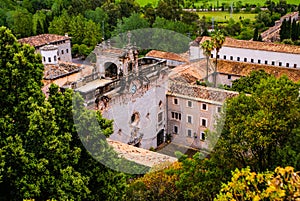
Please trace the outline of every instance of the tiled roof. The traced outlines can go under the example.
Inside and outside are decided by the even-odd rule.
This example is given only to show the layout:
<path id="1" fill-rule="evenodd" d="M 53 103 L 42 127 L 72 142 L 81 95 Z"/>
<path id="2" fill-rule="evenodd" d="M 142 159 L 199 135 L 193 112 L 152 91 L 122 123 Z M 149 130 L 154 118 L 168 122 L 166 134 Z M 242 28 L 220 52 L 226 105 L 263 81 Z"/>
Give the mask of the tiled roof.
<path id="1" fill-rule="evenodd" d="M 56 64 L 46 64 L 44 68 L 44 79 L 48 80 L 52 80 L 57 79 L 61 77 L 63 77 L 79 71 L 82 69 L 82 65 L 81 64 L 69 63 L 62 63 L 62 62 L 55 65 Z"/>
<path id="2" fill-rule="evenodd" d="M 194 83 L 198 80 L 199 80 L 203 79 L 206 75 L 206 60 L 203 59 L 196 62 L 185 64 L 180 65 L 172 69 L 169 75 L 169 77 L 170 79 L 187 83 Z M 213 72 L 211 67 L 209 64 L 209 74 L 211 74 Z"/>
<path id="3" fill-rule="evenodd" d="M 53 34 L 42 34 L 40 35 L 33 36 L 31 37 L 24 38 L 17 40 L 21 43 L 25 43 L 35 47 L 39 47 L 44 45 L 49 44 L 60 41 L 69 40 L 70 38 L 66 36 L 64 36 Z"/>
<path id="4" fill-rule="evenodd" d="M 151 151 L 145 149 L 139 148 L 121 142 L 110 140 L 112 139 L 107 139 L 108 144 L 112 146 L 115 150 L 115 151 L 128 160 L 150 167 L 152 167 L 161 163 L 166 162 L 173 162 L 177 161 L 177 158 Z"/>
<path id="5" fill-rule="evenodd" d="M 227 37 L 226 37 L 225 41 L 223 45 L 225 47 L 229 47 L 240 48 L 249 49 L 260 50 L 276 52 L 291 53 L 296 54 L 300 54 L 300 46 L 295 46 L 291 45 L 281 44 L 266 42 L 251 41 L 245 40 L 239 40 Z M 212 38 L 205 36 L 201 39 L 200 43 L 204 42 L 205 40 L 209 40 Z"/>
<path id="6" fill-rule="evenodd" d="M 236 92 L 215 88 L 207 87 L 196 85 L 186 84 L 188 83 L 174 82 L 170 81 L 169 84 L 169 88 L 168 95 L 174 95 L 178 96 L 178 95 L 209 101 L 220 103 L 222 103 L 228 98 L 230 98 L 238 95 L 238 92 Z"/>
<path id="7" fill-rule="evenodd" d="M 243 62 L 238 62 L 223 60 L 219 60 L 218 63 L 218 71 L 219 73 L 235 75 L 241 76 L 245 76 L 250 75 L 251 72 L 256 70 L 263 70 L 268 73 L 273 75 L 276 77 L 280 77 L 284 74 L 288 76 L 288 78 L 295 82 L 300 81 L 300 69 L 273 66 L 260 64 L 256 64 Z"/>
<path id="8" fill-rule="evenodd" d="M 185 63 L 190 62 L 187 59 L 175 53 L 170 52 L 166 52 L 155 50 L 153 50 L 149 52 L 145 55 L 148 57 L 160 58 L 161 59 L 172 60 L 182 62 L 187 62 Z"/>

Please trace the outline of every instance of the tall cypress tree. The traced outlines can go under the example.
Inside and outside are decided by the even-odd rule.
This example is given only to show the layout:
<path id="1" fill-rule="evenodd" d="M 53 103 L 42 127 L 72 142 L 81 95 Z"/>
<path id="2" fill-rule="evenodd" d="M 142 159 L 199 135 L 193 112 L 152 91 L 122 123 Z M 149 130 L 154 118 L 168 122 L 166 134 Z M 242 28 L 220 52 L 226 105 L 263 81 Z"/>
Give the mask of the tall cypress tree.
<path id="1" fill-rule="evenodd" d="M 258 28 L 255 28 L 253 37 L 253 41 L 257 41 L 258 39 Z"/>
<path id="2" fill-rule="evenodd" d="M 296 21 L 297 20 L 293 20 L 291 30 L 291 39 L 294 41 L 298 39 L 298 29 Z"/>
<path id="3" fill-rule="evenodd" d="M 286 18 L 282 23 L 280 29 L 280 41 L 284 41 L 282 40 L 286 39 L 286 35 L 287 23 Z"/>

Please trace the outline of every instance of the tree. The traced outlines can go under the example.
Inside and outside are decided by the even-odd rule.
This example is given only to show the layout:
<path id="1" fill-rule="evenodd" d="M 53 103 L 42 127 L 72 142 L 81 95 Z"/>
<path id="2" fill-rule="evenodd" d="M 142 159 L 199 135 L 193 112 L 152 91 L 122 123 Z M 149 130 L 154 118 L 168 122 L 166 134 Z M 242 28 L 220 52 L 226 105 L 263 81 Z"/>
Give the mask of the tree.
<path id="1" fill-rule="evenodd" d="M 279 165 L 289 166 L 299 160 L 298 148 L 289 147 L 291 143 L 295 143 L 294 139 L 300 136 L 295 134 L 299 129 L 299 118 L 300 118 L 298 97 L 299 95 L 299 85 L 289 80 L 284 76 L 278 79 L 272 76 L 265 79 L 261 79 L 259 84 L 254 84 L 255 89 L 250 89 L 251 97 L 243 93 L 236 97 L 231 99 L 226 102 L 226 117 L 224 125 L 217 129 L 221 129 L 221 135 L 215 148 L 217 157 L 225 158 L 230 160 L 224 162 L 239 168 L 249 166 L 256 171 L 263 171 L 274 168 Z M 291 157 L 289 161 L 282 161 L 281 158 L 287 158 L 287 154 Z M 289 150 L 291 154 L 286 151 L 284 153 L 280 150 Z"/>
<path id="2" fill-rule="evenodd" d="M 25 9 L 15 9 L 17 10 L 9 11 L 7 14 L 7 16 L 6 21 L 8 26 L 18 38 L 21 38 L 30 36 L 32 33 L 32 15 Z"/>
<path id="3" fill-rule="evenodd" d="M 91 153 L 86 150 L 83 143 L 89 143 L 99 152 L 98 157 L 109 161 L 112 165 L 116 165 L 122 161 L 112 149 L 107 144 L 105 138 L 112 133 L 112 122 L 101 117 L 100 113 L 84 109 L 82 97 L 78 94 L 74 94 L 72 90 L 67 90 L 63 93 L 59 91 L 57 86 L 51 86 L 47 100 L 41 90 L 42 85 L 43 67 L 40 56 L 36 54 L 34 48 L 27 45 L 20 45 L 15 38 L 7 28 L 1 27 L 0 32 L 0 81 L 1 85 L 0 100 L 3 107 L 1 111 L 0 120 L 1 129 L 0 134 L 0 200 L 17 200 L 28 199 L 45 200 L 49 199 L 76 200 L 103 200 L 121 199 L 126 183 L 126 175 L 111 170 L 92 157 Z M 84 133 L 89 135 L 87 140 L 84 135 L 82 143 L 77 129 L 83 129 L 74 124 L 75 117 L 81 118 L 83 125 L 89 131 L 83 130 Z M 135 169 L 136 165 L 125 160 L 122 167 Z M 102 136 L 97 131 L 100 124 Z M 95 117 L 96 125 L 90 124 Z M 74 97 L 74 103 L 77 107 L 72 106 Z M 89 126 L 83 123 L 87 122 Z"/>
<path id="4" fill-rule="evenodd" d="M 216 87 L 216 77 L 218 61 L 218 56 L 219 52 L 222 47 L 224 42 L 225 42 L 225 36 L 219 31 L 215 32 L 212 36 L 212 41 L 214 45 L 214 47 L 216 50 L 216 63 L 214 75 L 214 87 Z"/>
<path id="5" fill-rule="evenodd" d="M 253 41 L 257 41 L 258 39 L 258 28 L 255 28 L 253 37 Z"/>
<path id="6" fill-rule="evenodd" d="M 119 33 L 123 33 L 132 30 L 147 28 L 150 26 L 146 19 L 144 19 L 141 15 L 137 13 L 133 13 L 130 17 L 126 18 L 122 18 L 122 20 L 118 20 L 117 26 L 115 30 L 115 35 L 117 35 Z"/>
<path id="7" fill-rule="evenodd" d="M 207 62 L 206 75 L 206 79 L 208 82 L 208 69 L 209 59 L 214 48 L 214 45 L 212 41 L 208 40 L 204 41 L 202 44 L 201 42 L 201 48 L 203 49 L 204 55 L 206 56 Z"/>
<path id="8" fill-rule="evenodd" d="M 291 28 L 291 39 L 294 41 L 299 39 L 299 36 L 297 24 L 296 20 L 293 20 Z"/>
<path id="9" fill-rule="evenodd" d="M 46 26 L 48 26 L 46 23 L 46 19 L 47 17 L 45 13 L 41 11 L 37 11 L 33 16 L 33 34 L 36 35 L 42 34 L 45 33 L 46 29 Z"/>
<path id="10" fill-rule="evenodd" d="M 249 76 L 243 77 L 242 77 L 239 79 L 233 81 L 231 90 L 250 94 L 254 92 L 261 81 L 270 77 L 271 75 L 267 73 L 263 70 L 258 70 L 260 71 L 252 71 Z"/>
<path id="11" fill-rule="evenodd" d="M 223 186 L 219 194 L 215 200 L 217 201 L 242 200 L 296 200 L 299 196 L 300 186 L 299 184 L 300 176 L 298 172 L 295 172 L 293 167 L 288 166 L 284 168 L 277 167 L 274 172 L 267 172 L 261 173 L 251 172 L 249 167 L 241 170 L 236 169 L 232 174 L 232 180 Z"/>
<path id="12" fill-rule="evenodd" d="M 121 0 L 118 2 L 118 6 L 120 11 L 120 18 L 127 17 L 128 17 L 134 14 L 135 13 L 139 13 L 140 9 L 140 7 L 138 3 L 134 0 Z"/>

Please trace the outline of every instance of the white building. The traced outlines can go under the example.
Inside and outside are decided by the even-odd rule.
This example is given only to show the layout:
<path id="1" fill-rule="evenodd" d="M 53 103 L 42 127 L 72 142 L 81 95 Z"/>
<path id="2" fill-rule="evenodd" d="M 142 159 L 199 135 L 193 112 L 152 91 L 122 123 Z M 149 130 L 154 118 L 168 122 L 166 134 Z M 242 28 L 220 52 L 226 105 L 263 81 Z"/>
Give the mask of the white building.
<path id="1" fill-rule="evenodd" d="M 42 51 L 43 47 L 47 45 L 52 45 L 57 46 L 57 59 L 58 61 L 67 62 L 72 62 L 71 49 L 71 44 L 70 37 L 68 37 L 68 35 L 63 36 L 54 34 L 43 34 L 35 36 L 19 39 L 18 42 L 28 44 L 34 47 L 35 47 L 37 53 L 38 53 L 42 54 Z M 45 58 L 48 57 L 48 52 L 45 57 Z M 45 62 L 43 59 L 43 63 Z M 48 60 L 47 63 L 49 63 L 49 62 Z M 53 61 L 50 62 L 51 64 Z"/>
<path id="2" fill-rule="evenodd" d="M 293 68 L 300 68 L 300 46 L 296 46 L 290 45 L 265 42 L 238 40 L 227 37 L 219 53 L 218 58 L 220 59 L 234 61 L 252 63 L 286 67 Z M 194 58 L 198 56 L 195 54 L 197 48 L 200 53 L 200 58 L 205 58 L 203 52 L 199 46 L 193 45 L 190 51 L 190 57 Z M 199 45 L 206 40 L 210 40 L 210 37 L 202 37 L 199 43 Z M 215 57 L 215 51 L 212 51 L 211 59 Z"/>

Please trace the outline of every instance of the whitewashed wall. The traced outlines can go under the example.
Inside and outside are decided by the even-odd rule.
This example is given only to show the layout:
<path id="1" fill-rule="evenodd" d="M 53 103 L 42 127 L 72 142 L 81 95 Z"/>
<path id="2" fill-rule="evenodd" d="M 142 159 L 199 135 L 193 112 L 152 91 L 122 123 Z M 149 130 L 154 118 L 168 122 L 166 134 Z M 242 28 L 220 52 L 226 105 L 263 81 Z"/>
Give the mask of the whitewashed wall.
<path id="1" fill-rule="evenodd" d="M 280 61 L 282 67 L 287 67 L 287 63 L 288 63 L 290 68 L 294 68 L 295 63 L 298 69 L 299 67 L 300 69 L 300 54 L 295 54 L 276 52 L 258 50 L 248 49 L 237 48 L 227 47 L 222 47 L 219 53 L 219 58 L 223 60 L 225 55 L 226 57 L 225 61 L 226 60 L 231 60 L 231 55 L 232 57 L 232 61 L 238 61 L 238 57 L 240 58 L 239 62 L 245 62 L 244 60 L 246 57 L 248 63 L 252 63 L 251 60 L 252 58 L 254 63 L 258 64 L 260 59 L 260 64 L 266 64 L 265 62 L 266 60 L 268 65 L 272 65 L 273 61 L 275 66 L 280 66 Z M 212 53 L 214 57 L 215 59 L 215 51 Z"/>

